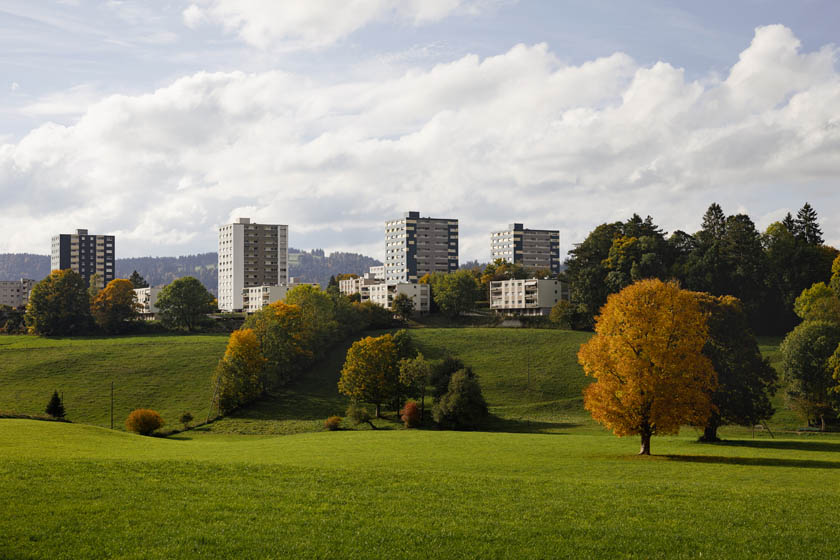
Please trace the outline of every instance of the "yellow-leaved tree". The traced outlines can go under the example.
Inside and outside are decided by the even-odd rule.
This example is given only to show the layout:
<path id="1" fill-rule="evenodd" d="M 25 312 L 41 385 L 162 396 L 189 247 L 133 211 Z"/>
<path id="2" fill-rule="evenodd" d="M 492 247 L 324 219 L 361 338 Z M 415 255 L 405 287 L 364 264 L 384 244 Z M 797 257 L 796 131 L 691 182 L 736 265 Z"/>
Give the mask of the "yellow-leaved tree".
<path id="1" fill-rule="evenodd" d="M 641 280 L 610 296 L 596 320 L 596 335 L 579 348 L 578 358 L 586 374 L 597 379 L 584 392 L 584 406 L 596 420 L 619 436 L 641 435 L 641 455 L 650 455 L 650 436 L 677 433 L 682 425 L 704 425 L 714 407 L 710 397 L 718 382 L 711 361 L 702 354 L 707 338 L 707 319 L 693 294 L 681 289 L 677 283 L 657 280 Z"/>
<path id="2" fill-rule="evenodd" d="M 214 403 L 222 413 L 227 413 L 241 406 L 257 399 L 263 392 L 262 378 L 266 360 L 262 353 L 254 330 L 246 328 L 234 331 L 231 335 L 224 355 L 217 366 L 213 380 L 215 389 Z"/>
<path id="3" fill-rule="evenodd" d="M 376 406 L 376 417 L 380 417 L 381 404 L 388 401 L 395 393 L 399 379 L 399 354 L 392 335 L 386 334 L 379 337 L 368 337 L 354 342 L 348 351 L 338 384 L 339 391 L 357 401 L 369 402 Z"/>

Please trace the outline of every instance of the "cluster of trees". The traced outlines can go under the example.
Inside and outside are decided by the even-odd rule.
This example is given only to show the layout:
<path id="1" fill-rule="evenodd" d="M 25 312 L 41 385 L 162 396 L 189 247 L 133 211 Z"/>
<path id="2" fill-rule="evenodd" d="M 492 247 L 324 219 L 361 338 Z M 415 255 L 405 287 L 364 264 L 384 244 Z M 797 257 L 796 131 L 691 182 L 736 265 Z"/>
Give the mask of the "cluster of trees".
<path id="1" fill-rule="evenodd" d="M 338 293 L 329 293 L 311 285 L 301 285 L 289 290 L 284 302 L 276 302 L 249 316 L 241 328 L 231 334 L 226 351 L 213 374 L 214 403 L 223 415 L 259 398 L 272 390 L 285 384 L 307 369 L 320 358 L 337 342 L 353 334 L 369 328 L 388 328 L 392 326 L 392 317 L 389 311 L 370 302 L 357 303 Z"/>
<path id="2" fill-rule="evenodd" d="M 596 335 L 581 347 L 578 358 L 586 374 L 597 379 L 584 391 L 584 405 L 594 418 L 618 435 L 638 435 L 642 438 L 640 454 L 649 454 L 652 435 L 677 433 L 680 427 L 687 424 L 703 428 L 702 441 L 716 441 L 718 427 L 724 424 L 755 425 L 774 414 L 769 398 L 776 392 L 776 372 L 760 354 L 757 343 L 748 326 L 748 318 L 739 301 L 731 296 L 715 296 L 681 289 L 677 283 L 649 279 L 639 281 L 608 297 L 595 325 Z"/>
<path id="3" fill-rule="evenodd" d="M 461 269 L 453 273 L 441 273 L 427 274 L 419 279 L 419 283 L 430 285 L 432 307 L 432 311 L 438 311 L 448 317 L 454 318 L 474 310 L 477 302 L 482 298 L 482 291 L 479 279 L 480 275 L 478 270 Z"/>
<path id="4" fill-rule="evenodd" d="M 794 303 L 794 311 L 803 321 L 789 333 L 781 345 L 783 377 L 786 383 L 786 396 L 788 405 L 802 416 L 810 424 L 824 430 L 827 422 L 835 421 L 840 413 L 840 256 L 833 262 L 829 283 L 818 282 L 803 291 Z"/>
<path id="5" fill-rule="evenodd" d="M 371 422 L 369 416 L 359 409 L 362 402 L 375 406 L 375 417 L 381 417 L 381 407 L 386 404 L 399 413 L 408 427 L 421 426 L 425 417 L 425 401 L 428 388 L 432 387 L 433 407 L 432 414 L 434 421 L 443 427 L 458 429 L 470 429 L 478 427 L 487 416 L 488 410 L 476 375 L 457 358 L 449 356 L 435 363 L 429 361 L 415 348 L 407 331 L 401 330 L 393 334 L 387 334 L 377 337 L 367 337 L 355 342 L 348 351 L 338 385 L 339 391 L 352 399 L 347 415 L 357 423 L 361 421 Z M 405 399 L 416 399 L 416 403 L 409 400 L 404 407 Z"/>
<path id="6" fill-rule="evenodd" d="M 131 280 L 121 279 L 112 280 L 101 290 L 97 288 L 95 275 L 88 284 L 77 272 L 66 269 L 53 271 L 44 279 L 33 286 L 23 319 L 30 332 L 45 336 L 78 335 L 98 331 L 114 335 L 131 330 L 138 315 L 138 306 L 133 289 L 146 282 L 135 272 Z M 196 278 L 186 277 L 174 281 L 160 292 L 157 304 L 161 311 L 161 322 L 169 328 L 195 330 L 206 317 L 216 309 L 215 299 Z M 17 320 L 15 315 L 0 310 L 0 321 L 6 317 L 4 327 Z"/>
<path id="7" fill-rule="evenodd" d="M 565 278 L 569 283 L 573 305 L 563 309 L 562 320 L 575 328 L 592 329 L 596 315 L 611 293 L 615 293 L 641 279 L 679 280 L 683 287 L 717 296 L 732 295 L 741 301 L 751 327 L 758 333 L 779 334 L 788 331 L 799 321 L 792 311 L 794 301 L 803 289 L 827 277 L 838 250 L 824 245 L 816 211 L 807 202 L 794 218 L 789 213 L 783 221 L 771 224 L 764 233 L 758 231 L 749 216 L 742 214 L 726 216 L 719 204 L 712 204 L 704 215 L 701 230 L 692 235 L 678 230 L 668 237 L 648 216 L 645 220 L 635 214 L 625 222 L 602 224 L 590 233 L 585 240 L 570 251 Z"/>

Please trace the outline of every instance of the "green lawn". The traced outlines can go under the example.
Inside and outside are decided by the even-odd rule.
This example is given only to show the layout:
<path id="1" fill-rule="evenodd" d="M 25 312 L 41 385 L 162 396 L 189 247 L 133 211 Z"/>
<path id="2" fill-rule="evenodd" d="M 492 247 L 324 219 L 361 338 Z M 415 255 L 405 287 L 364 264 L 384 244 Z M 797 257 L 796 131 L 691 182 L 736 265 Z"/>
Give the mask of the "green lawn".
<path id="1" fill-rule="evenodd" d="M 213 369 L 224 352 L 227 335 L 160 335 L 99 338 L 45 338 L 30 336 L 0 336 L 0 411 L 12 411 L 25 414 L 42 414 L 53 391 L 63 393 L 67 417 L 72 421 L 104 426 L 110 426 L 110 386 L 114 382 L 115 424 L 120 429 L 130 410 L 144 406 L 159 411 L 171 427 L 177 427 L 177 420 L 184 411 L 190 411 L 198 420 L 206 417 L 212 396 L 210 379 Z"/>
<path id="2" fill-rule="evenodd" d="M 735 441 L 722 445 L 701 445 L 687 438 L 654 438 L 652 458 L 636 458 L 637 439 L 620 439 L 604 434 L 528 434 L 390 430 L 328 432 L 268 437 L 243 437 L 195 432 L 172 439 L 147 438 L 90 426 L 19 420 L 0 420 L 0 497 L 5 513 L 0 519 L 0 559 L 167 558 L 810 558 L 835 558 L 840 521 L 835 514 L 840 488 L 834 481 L 840 473 L 840 440 L 823 438 Z"/>

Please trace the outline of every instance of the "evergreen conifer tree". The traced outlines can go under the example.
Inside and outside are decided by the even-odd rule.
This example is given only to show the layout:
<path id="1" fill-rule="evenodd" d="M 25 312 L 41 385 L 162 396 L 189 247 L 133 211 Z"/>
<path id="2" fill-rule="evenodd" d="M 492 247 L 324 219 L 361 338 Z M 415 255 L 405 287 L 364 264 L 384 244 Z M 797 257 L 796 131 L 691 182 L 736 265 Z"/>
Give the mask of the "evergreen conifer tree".
<path id="1" fill-rule="evenodd" d="M 45 410 L 46 413 L 54 418 L 64 418 L 65 414 L 65 409 L 61 399 L 56 390 L 54 392 Z"/>
<path id="2" fill-rule="evenodd" d="M 794 232 L 797 237 L 809 245 L 820 245 L 823 243 L 822 232 L 817 221 L 817 212 L 806 202 L 797 214 L 795 221 L 797 231 Z"/>
<path id="3" fill-rule="evenodd" d="M 129 279 L 135 289 L 149 287 L 148 283 L 135 269 L 130 276 Z"/>

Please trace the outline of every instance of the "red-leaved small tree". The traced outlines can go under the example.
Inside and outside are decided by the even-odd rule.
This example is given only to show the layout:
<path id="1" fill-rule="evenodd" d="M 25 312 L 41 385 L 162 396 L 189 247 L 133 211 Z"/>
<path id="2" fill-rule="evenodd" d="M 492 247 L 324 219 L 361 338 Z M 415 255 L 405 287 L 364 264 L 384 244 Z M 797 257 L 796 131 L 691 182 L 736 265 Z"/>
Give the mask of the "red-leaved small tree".
<path id="1" fill-rule="evenodd" d="M 419 406 L 415 401 L 408 401 L 404 406 L 400 412 L 402 422 L 403 420 L 405 428 L 415 428 L 420 425 L 421 417 Z"/>

